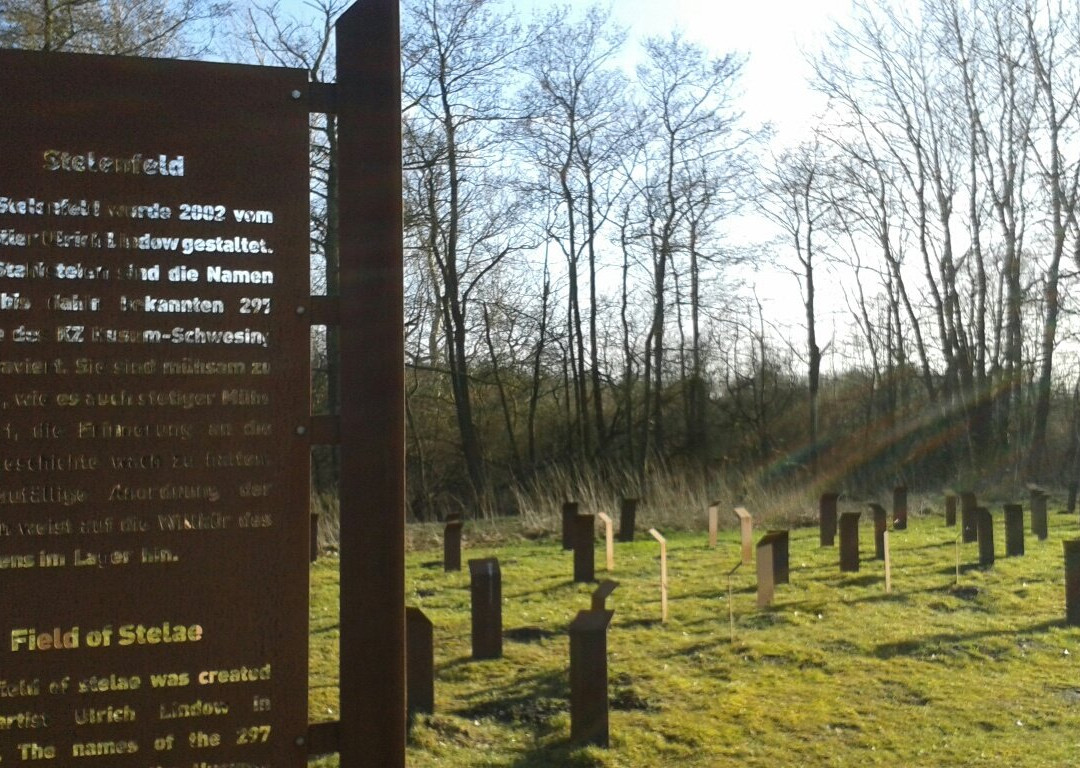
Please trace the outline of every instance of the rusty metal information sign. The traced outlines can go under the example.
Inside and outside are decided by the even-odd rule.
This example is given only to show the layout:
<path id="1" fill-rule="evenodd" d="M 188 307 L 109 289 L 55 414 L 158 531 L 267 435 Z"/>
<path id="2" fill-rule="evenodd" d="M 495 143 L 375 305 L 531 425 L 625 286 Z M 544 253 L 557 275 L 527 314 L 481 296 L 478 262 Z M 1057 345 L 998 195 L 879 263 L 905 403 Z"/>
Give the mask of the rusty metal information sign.
<path id="1" fill-rule="evenodd" d="M 307 662 L 309 330 L 304 313 L 308 294 L 307 79 L 302 71 L 209 64 L 1 51 L 0 61 L 0 265 L 0 592 L 0 764 L 160 768 L 278 768 L 305 765 Z"/>

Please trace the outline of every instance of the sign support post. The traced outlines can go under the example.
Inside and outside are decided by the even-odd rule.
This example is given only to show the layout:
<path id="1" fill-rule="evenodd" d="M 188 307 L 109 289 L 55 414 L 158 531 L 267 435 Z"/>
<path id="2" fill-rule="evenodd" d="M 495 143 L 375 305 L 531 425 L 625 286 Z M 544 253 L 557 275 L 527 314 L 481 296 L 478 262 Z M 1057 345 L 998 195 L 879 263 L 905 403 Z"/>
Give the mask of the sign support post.
<path id="1" fill-rule="evenodd" d="M 404 549 L 404 398 L 400 58 L 400 12 L 397 0 L 360 0 L 341 16 L 336 25 L 339 150 L 339 247 L 341 303 L 341 382 L 340 441 L 341 463 L 340 509 L 341 542 L 340 765 L 344 768 L 405 766 L 406 727 Z"/>

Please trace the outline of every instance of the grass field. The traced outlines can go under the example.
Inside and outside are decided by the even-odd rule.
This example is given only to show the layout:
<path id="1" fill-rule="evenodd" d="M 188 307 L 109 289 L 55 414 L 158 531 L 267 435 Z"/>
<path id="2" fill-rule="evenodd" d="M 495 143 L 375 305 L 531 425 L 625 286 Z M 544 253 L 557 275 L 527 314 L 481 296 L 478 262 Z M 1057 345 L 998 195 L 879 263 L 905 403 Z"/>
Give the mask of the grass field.
<path id="1" fill-rule="evenodd" d="M 1005 558 L 1001 506 L 994 507 L 997 562 L 991 569 L 978 569 L 978 544 L 961 544 L 961 583 L 955 584 L 955 536 L 939 515 L 912 516 L 908 530 L 891 534 L 893 593 L 885 595 L 883 563 L 875 560 L 871 514 L 862 514 L 860 573 L 840 574 L 837 548 L 820 548 L 816 527 L 791 531 L 790 584 L 778 586 L 772 607 L 757 609 L 755 568 L 743 565 L 733 576 L 734 635 L 731 639 L 726 573 L 740 560 L 736 531 L 723 532 L 717 549 L 708 549 L 704 532 L 669 535 L 670 620 L 660 624 L 659 545 L 642 532 L 633 544 L 616 544 L 615 572 L 605 572 L 602 537 L 597 537 L 597 576 L 620 582 L 607 604 L 616 611 L 608 634 L 611 748 L 575 748 L 569 744 L 568 625 L 578 610 L 588 608 L 592 586 L 572 584 L 572 557 L 555 539 L 469 546 L 469 525 L 463 558 L 498 556 L 502 568 L 504 657 L 494 662 L 470 660 L 469 572 L 443 573 L 440 549 L 421 549 L 408 555 L 406 596 L 435 623 L 436 713 L 419 717 L 411 726 L 408 766 L 509 766 L 539 768 L 570 766 L 750 766 L 1059 767 L 1080 764 L 1080 629 L 1065 626 L 1062 540 L 1080 537 L 1078 519 L 1058 514 L 1051 503 L 1049 540 L 1039 542 L 1031 533 L 1025 509 L 1026 556 Z M 328 557 L 313 565 L 311 720 L 336 719 L 337 561 Z"/>

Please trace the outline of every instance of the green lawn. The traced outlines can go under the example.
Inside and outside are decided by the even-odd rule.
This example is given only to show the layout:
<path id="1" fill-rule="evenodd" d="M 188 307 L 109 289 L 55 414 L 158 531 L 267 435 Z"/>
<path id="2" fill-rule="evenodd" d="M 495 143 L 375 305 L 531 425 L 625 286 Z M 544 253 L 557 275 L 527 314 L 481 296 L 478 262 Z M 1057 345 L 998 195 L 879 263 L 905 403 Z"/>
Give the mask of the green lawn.
<path id="1" fill-rule="evenodd" d="M 954 528 L 945 528 L 941 517 L 912 517 L 909 530 L 891 534 L 893 594 L 885 595 L 883 563 L 875 561 L 871 515 L 862 515 L 860 573 L 840 574 L 837 548 L 820 548 L 816 527 L 791 531 L 791 584 L 778 586 L 773 606 L 758 610 L 754 566 L 743 566 L 733 575 L 734 643 L 730 636 L 726 574 L 740 558 L 735 532 L 725 532 L 717 549 L 709 550 L 704 533 L 669 536 L 670 621 L 660 624 L 659 546 L 644 533 L 632 544 L 616 544 L 614 615 L 608 638 L 611 712 L 611 749 L 573 748 L 568 744 L 568 625 L 578 610 L 588 608 L 592 586 L 572 584 L 572 556 L 552 540 L 467 548 L 463 558 L 496 556 L 500 560 L 503 582 L 504 659 L 471 662 L 468 571 L 443 573 L 440 550 L 420 550 L 408 555 L 407 598 L 435 623 L 436 714 L 420 717 L 410 730 L 409 767 L 446 766 L 642 766 L 756 766 L 1055 767 L 1080 764 L 1080 628 L 1065 627 L 1062 539 L 1080 537 L 1078 521 L 1050 510 L 1050 538 L 1040 543 L 1028 532 L 1025 557 L 1004 558 L 1004 527 L 999 506 L 994 510 L 998 560 L 991 570 L 977 569 L 978 544 L 962 545 L 960 586 L 955 583 Z M 325 557 L 313 569 L 311 718 L 336 718 L 336 561 Z M 597 577 L 605 579 L 602 539 L 597 540 Z"/>

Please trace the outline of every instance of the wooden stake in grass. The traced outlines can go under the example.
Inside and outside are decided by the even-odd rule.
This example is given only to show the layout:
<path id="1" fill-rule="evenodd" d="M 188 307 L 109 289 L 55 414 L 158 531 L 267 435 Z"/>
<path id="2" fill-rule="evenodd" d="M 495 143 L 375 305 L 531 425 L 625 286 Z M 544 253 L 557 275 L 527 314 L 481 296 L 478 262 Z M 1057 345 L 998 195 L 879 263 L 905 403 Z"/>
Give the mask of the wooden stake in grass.
<path id="1" fill-rule="evenodd" d="M 960 547 L 961 539 L 964 534 L 962 529 L 954 539 L 955 559 L 955 585 L 959 587 L 960 581 Z"/>
<path id="2" fill-rule="evenodd" d="M 729 611 L 729 622 L 730 642 L 734 645 L 734 624 L 733 601 L 732 578 L 735 573 L 741 566 L 743 562 L 739 561 L 727 574 L 727 588 Z"/>
<path id="3" fill-rule="evenodd" d="M 649 532 L 652 537 L 659 542 L 661 555 L 661 617 L 662 623 L 666 623 L 668 619 L 668 579 L 667 568 L 666 539 L 654 528 L 650 528 Z"/>
<path id="4" fill-rule="evenodd" d="M 744 507 L 735 507 L 734 512 L 740 521 L 742 552 L 742 563 L 749 564 L 754 562 L 752 535 L 752 519 L 750 514 Z"/>
<path id="5" fill-rule="evenodd" d="M 604 512 L 600 512 L 598 517 L 603 521 L 605 528 L 606 556 L 606 570 L 610 572 L 614 570 L 613 523 L 612 518 Z"/>
<path id="6" fill-rule="evenodd" d="M 891 567 L 890 535 L 887 529 L 884 533 L 883 547 L 884 553 L 885 583 L 885 590 L 886 594 L 890 594 L 892 590 Z"/>
<path id="7" fill-rule="evenodd" d="M 718 501 L 712 503 L 708 508 L 708 520 L 709 548 L 715 549 L 717 545 L 718 516 L 720 503 Z"/>

